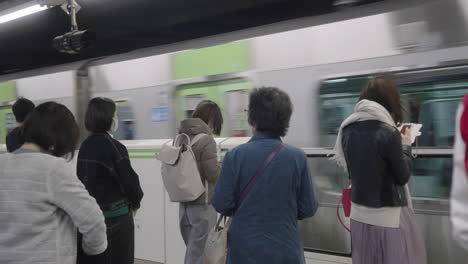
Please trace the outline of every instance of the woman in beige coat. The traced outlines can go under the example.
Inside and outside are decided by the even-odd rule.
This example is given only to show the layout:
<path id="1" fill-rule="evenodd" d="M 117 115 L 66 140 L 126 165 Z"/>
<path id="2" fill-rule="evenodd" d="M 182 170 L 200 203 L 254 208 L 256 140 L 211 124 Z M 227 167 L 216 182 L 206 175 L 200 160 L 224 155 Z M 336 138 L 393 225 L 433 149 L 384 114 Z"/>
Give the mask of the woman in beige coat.
<path id="1" fill-rule="evenodd" d="M 185 264 L 202 264 L 203 253 L 208 233 L 215 226 L 217 214 L 210 203 L 214 188 L 220 172 L 220 166 L 218 162 L 216 143 L 212 135 L 219 135 L 222 127 L 223 119 L 220 109 L 217 104 L 209 100 L 205 100 L 198 104 L 191 118 L 182 121 L 179 132 L 189 135 L 192 141 L 198 134 L 206 134 L 193 144 L 192 149 L 196 159 L 202 182 L 207 186 L 208 192 L 203 194 L 194 201 L 180 204 L 180 227 L 182 236 L 187 247 L 185 258 Z"/>

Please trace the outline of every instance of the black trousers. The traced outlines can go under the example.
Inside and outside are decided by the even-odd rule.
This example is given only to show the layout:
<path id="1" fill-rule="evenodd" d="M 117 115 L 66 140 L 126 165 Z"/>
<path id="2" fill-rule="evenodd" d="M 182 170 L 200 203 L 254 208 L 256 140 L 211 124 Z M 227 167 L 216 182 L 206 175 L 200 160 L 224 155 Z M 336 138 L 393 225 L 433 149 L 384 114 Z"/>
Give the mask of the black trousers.
<path id="1" fill-rule="evenodd" d="M 94 256 L 90 256 L 83 252 L 81 243 L 82 237 L 80 233 L 78 237 L 78 253 L 77 264 L 134 264 L 134 222 L 132 214 L 130 212 L 129 214 L 122 216 L 106 219 L 108 247 L 104 253 Z"/>

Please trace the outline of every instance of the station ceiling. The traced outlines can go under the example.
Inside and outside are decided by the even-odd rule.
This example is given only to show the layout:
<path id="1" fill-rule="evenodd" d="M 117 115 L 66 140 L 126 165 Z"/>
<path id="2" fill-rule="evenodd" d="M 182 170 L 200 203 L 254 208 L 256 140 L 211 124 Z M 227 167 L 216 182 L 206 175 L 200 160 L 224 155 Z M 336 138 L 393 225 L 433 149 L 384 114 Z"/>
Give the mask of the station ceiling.
<path id="1" fill-rule="evenodd" d="M 0 25 L 0 75 L 3 75 L 73 62 L 125 53 L 140 49 L 158 46 L 236 31 L 293 19 L 320 15 L 337 11 L 334 5 L 335 0 L 76 0 L 82 8 L 78 15 L 79 28 L 95 31 L 97 37 L 97 41 L 94 47 L 77 55 L 61 54 L 52 48 L 52 39 L 70 30 L 69 18 L 60 7 L 56 7 Z M 364 0 L 359 2 L 360 5 L 383 1 L 384 0 Z"/>

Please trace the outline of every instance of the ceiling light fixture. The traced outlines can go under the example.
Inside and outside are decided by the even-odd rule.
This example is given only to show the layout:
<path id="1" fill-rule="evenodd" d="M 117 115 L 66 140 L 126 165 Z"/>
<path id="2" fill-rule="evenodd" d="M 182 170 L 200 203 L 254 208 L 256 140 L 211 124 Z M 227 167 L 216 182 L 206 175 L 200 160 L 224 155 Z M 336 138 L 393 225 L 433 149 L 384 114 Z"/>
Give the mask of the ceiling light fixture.
<path id="1" fill-rule="evenodd" d="M 22 17 L 36 13 L 47 9 L 47 6 L 41 6 L 37 4 L 22 9 L 5 14 L 0 16 L 0 24 L 8 22 Z"/>

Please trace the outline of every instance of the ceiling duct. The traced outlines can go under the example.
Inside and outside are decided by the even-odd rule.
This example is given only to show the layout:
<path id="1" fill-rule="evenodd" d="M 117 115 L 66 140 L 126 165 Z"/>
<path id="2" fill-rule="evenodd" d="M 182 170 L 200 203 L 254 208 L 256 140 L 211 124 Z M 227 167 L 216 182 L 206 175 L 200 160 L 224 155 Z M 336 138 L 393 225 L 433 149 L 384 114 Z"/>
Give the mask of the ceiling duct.
<path id="1" fill-rule="evenodd" d="M 464 45 L 468 44 L 468 1 L 464 0 L 445 0 L 441 1 L 433 1 L 421 6 L 395 11 L 390 14 L 392 23 L 395 42 L 398 48 L 409 52 L 436 49 Z"/>

